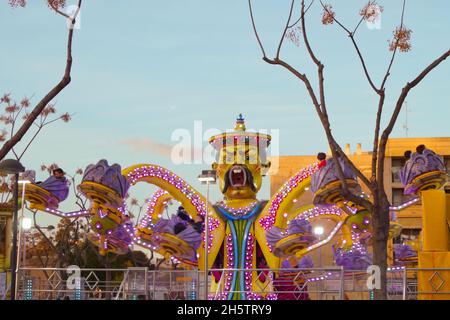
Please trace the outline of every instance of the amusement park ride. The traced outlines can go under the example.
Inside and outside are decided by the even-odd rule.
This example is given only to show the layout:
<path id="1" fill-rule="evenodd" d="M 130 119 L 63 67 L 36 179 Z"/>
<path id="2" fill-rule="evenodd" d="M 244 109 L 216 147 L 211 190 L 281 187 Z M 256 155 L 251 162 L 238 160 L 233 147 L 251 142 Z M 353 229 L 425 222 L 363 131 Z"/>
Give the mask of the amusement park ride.
<path id="1" fill-rule="evenodd" d="M 369 265 L 370 259 L 367 251 L 371 244 L 371 213 L 365 208 L 354 204 L 342 195 L 336 160 L 329 159 L 300 170 L 293 176 L 267 201 L 258 200 L 257 196 L 262 184 L 262 178 L 270 166 L 266 152 L 271 140 L 269 135 L 246 131 L 244 120 L 240 115 L 233 131 L 211 137 L 209 141 L 216 151 L 216 161 L 212 167 L 216 171 L 223 200 L 216 203 L 206 203 L 204 196 L 176 174 L 162 167 L 152 164 L 139 164 L 123 169 L 118 164 L 110 165 L 105 159 L 88 166 L 78 188 L 91 202 L 88 210 L 65 213 L 58 210 L 59 203 L 64 200 L 65 184 L 52 184 L 51 190 L 37 184 L 30 184 L 26 186 L 25 198 L 30 208 L 61 217 L 70 218 L 89 215 L 92 232 L 88 238 L 98 245 L 99 251 L 104 256 L 107 252 L 126 253 L 133 244 L 156 251 L 188 268 L 204 269 L 205 255 L 207 251 L 208 269 L 223 269 L 216 276 L 212 277 L 211 292 L 220 291 L 219 299 L 276 299 L 268 277 L 261 277 L 254 271 L 248 269 L 267 268 L 276 270 L 286 266 L 287 260 L 294 269 L 305 255 L 333 240 L 336 264 L 350 268 L 362 261 Z M 400 206 L 391 208 L 393 213 L 417 202 L 430 190 L 439 196 L 444 193 L 444 205 L 438 208 L 424 196 L 425 216 L 438 214 L 444 217 L 449 214 L 450 205 L 445 203 L 445 193 L 441 190 L 447 181 L 446 169 L 441 157 L 426 149 L 422 154 L 414 153 L 402 170 L 401 177 L 407 194 L 412 196 L 411 201 Z M 160 187 L 151 198 L 145 217 L 135 227 L 126 212 L 125 203 L 128 189 L 141 181 Z M 397 262 L 405 264 L 417 263 L 419 247 L 396 246 Z M 342 159 L 338 159 L 351 193 L 371 199 L 362 192 L 355 175 Z M 320 240 L 312 233 L 311 222 L 318 219 L 328 219 L 335 222 L 335 226 L 330 233 Z M 178 201 L 190 218 L 182 219 L 176 214 L 167 220 L 162 214 L 169 200 Z M 309 189 L 314 193 L 313 204 L 299 209 L 295 204 L 300 196 Z M 390 238 L 400 235 L 401 226 L 392 220 Z M 448 229 L 446 224 L 440 236 L 448 240 Z M 205 241 L 204 222 L 207 216 L 208 241 Z M 424 222 L 424 237 L 432 237 L 426 229 L 430 227 Z"/>

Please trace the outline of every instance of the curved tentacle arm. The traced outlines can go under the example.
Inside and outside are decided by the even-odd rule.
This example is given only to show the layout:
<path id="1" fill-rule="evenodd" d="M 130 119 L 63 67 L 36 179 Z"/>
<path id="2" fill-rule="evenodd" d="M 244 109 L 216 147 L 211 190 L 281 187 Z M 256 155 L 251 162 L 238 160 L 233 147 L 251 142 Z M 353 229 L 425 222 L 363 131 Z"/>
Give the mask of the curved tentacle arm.
<path id="1" fill-rule="evenodd" d="M 289 213 L 295 204 L 294 200 L 300 196 L 311 183 L 311 175 L 319 169 L 316 163 L 303 169 L 287 180 L 283 186 L 273 195 L 268 204 L 261 214 L 259 220 L 259 225 L 264 227 L 266 230 L 275 225 L 281 227 L 284 219 L 283 213 Z"/>
<path id="2" fill-rule="evenodd" d="M 156 223 L 160 219 L 165 208 L 166 208 L 167 202 L 173 199 L 173 197 L 170 193 L 163 189 L 158 189 L 152 196 L 149 201 L 146 213 L 139 223 L 139 227 L 143 228 L 148 227 L 149 223 Z"/>
<path id="3" fill-rule="evenodd" d="M 188 213 L 192 215 L 194 219 L 199 216 L 204 216 L 206 211 L 205 199 L 202 195 L 186 182 L 186 181 L 170 171 L 160 166 L 149 164 L 139 164 L 123 169 L 122 174 L 127 178 L 131 185 L 135 185 L 139 182 L 146 182 L 157 186 L 167 191 L 175 199 L 180 202 Z"/>
<path id="4" fill-rule="evenodd" d="M 336 206 L 319 207 L 308 206 L 301 208 L 302 212 L 290 216 L 289 222 L 295 219 L 304 219 L 309 221 L 319 219 L 329 219 L 336 222 L 336 226 L 328 236 L 328 237 L 321 241 L 313 244 L 310 246 L 298 251 L 296 255 L 299 259 L 305 254 L 312 250 L 316 249 L 326 244 L 336 235 L 339 230 L 342 230 L 343 244 L 344 242 L 346 247 L 347 247 L 352 245 L 352 241 L 351 230 L 345 223 L 348 217 L 347 213 Z M 303 209 L 308 208 L 307 211 Z"/>
<path id="5" fill-rule="evenodd" d="M 258 218 L 255 224 L 255 235 L 263 253 L 271 269 L 272 268 L 280 268 L 280 259 L 275 257 L 271 252 L 271 249 L 266 240 L 266 231 L 270 229 L 273 225 L 283 227 L 283 223 L 287 222 L 284 215 L 285 213 L 288 215 L 295 203 L 294 200 L 300 196 L 310 184 L 312 174 L 318 170 L 317 163 L 301 170 L 289 179 L 286 182 L 272 197 Z"/>
<path id="6" fill-rule="evenodd" d="M 205 216 L 206 210 L 206 201 L 204 197 L 183 179 L 165 168 L 156 165 L 148 164 L 139 164 L 127 168 L 122 171 L 122 175 L 126 176 L 132 186 L 139 182 L 146 182 L 157 186 L 165 190 L 175 199 L 180 202 L 187 212 L 192 216 L 194 220 Z M 217 215 L 212 206 L 208 202 L 209 222 L 209 232 L 210 238 L 208 242 L 209 246 L 208 251 L 210 257 L 215 257 L 220 249 L 224 236 L 225 224 L 221 217 Z M 203 266 L 204 252 L 204 241 L 202 246 L 198 249 L 199 262 L 199 266 Z M 208 264 L 211 268 L 214 259 L 208 259 Z"/>
<path id="7" fill-rule="evenodd" d="M 291 214 L 288 218 L 288 223 L 295 219 L 304 219 L 309 221 L 317 219 L 330 219 L 337 222 L 341 221 L 344 222 L 349 215 L 344 211 L 340 208 L 336 206 L 328 206 L 320 207 L 310 206 L 306 206 L 301 208 L 295 214 Z"/>
<path id="8" fill-rule="evenodd" d="M 290 221 L 301 217 L 308 211 L 313 210 L 317 207 L 312 204 L 308 204 L 310 205 L 305 205 L 301 207 L 294 211 L 289 212 L 286 217 L 286 225 L 283 224 L 283 227 L 287 227 L 287 223 L 288 225 Z"/>
<path id="9" fill-rule="evenodd" d="M 415 204 L 420 201 L 420 197 L 416 197 L 398 206 L 392 206 L 389 208 L 391 212 L 397 212 L 407 208 Z"/>
<path id="10" fill-rule="evenodd" d="M 134 233 L 133 238 L 135 242 L 139 245 L 156 251 L 165 257 L 166 252 L 151 242 L 151 240 L 153 237 L 153 233 L 149 227 L 155 224 L 162 218 L 162 214 L 165 208 L 166 208 L 167 202 L 173 199 L 173 196 L 164 189 L 158 189 L 151 197 L 149 201 L 145 216 L 141 219 L 137 228 L 134 228 Z"/>
<path id="11" fill-rule="evenodd" d="M 347 244 L 351 244 L 352 239 L 351 238 L 351 232 L 349 227 L 345 225 L 343 221 L 339 221 L 328 237 L 304 249 L 297 252 L 296 255 L 297 258 L 300 258 L 311 251 L 323 246 L 330 242 L 334 237 L 338 234 L 339 230 L 342 230 L 343 236 Z"/>

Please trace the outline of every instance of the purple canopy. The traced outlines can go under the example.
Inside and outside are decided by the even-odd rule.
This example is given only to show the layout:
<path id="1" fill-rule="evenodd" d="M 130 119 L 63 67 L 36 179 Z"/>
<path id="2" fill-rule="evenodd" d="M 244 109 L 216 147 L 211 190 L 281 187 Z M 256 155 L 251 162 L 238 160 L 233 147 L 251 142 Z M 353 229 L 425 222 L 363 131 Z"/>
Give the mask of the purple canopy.
<path id="1" fill-rule="evenodd" d="M 286 235 L 283 235 L 282 231 L 283 230 L 278 227 L 274 226 L 266 232 L 266 239 L 269 245 L 273 247 L 275 246 L 277 242 L 285 236 Z"/>
<path id="2" fill-rule="evenodd" d="M 417 153 L 413 153 L 410 159 L 406 162 L 404 166 L 400 171 L 400 179 L 404 187 L 405 186 L 412 182 L 416 177 L 424 173 L 434 171 L 439 171 L 446 172 L 446 168 L 442 157 L 437 154 L 431 150 L 425 149 L 422 154 Z"/>
<path id="3" fill-rule="evenodd" d="M 129 183 L 125 177 L 121 173 L 121 166 L 117 164 L 109 165 L 107 160 L 102 159 L 96 165 L 92 164 L 87 167 L 84 172 L 83 181 L 90 181 L 99 183 L 114 190 L 123 198 L 126 196 L 129 187 Z"/>
<path id="4" fill-rule="evenodd" d="M 279 240 L 290 235 L 297 234 L 308 235 L 308 239 L 311 240 L 313 236 L 311 234 L 312 228 L 308 220 L 302 219 L 295 219 L 290 221 L 287 229 L 285 230 L 275 226 L 268 230 L 266 234 L 267 243 L 268 242 L 273 248 Z"/>
<path id="5" fill-rule="evenodd" d="M 64 177 L 59 177 L 51 176 L 43 182 L 35 184 L 48 191 L 54 195 L 61 201 L 65 200 L 68 196 L 69 192 L 69 181 Z"/>
<path id="6" fill-rule="evenodd" d="M 334 252 L 334 256 L 336 265 L 344 267 L 344 270 L 361 270 L 359 271 L 366 270 L 372 263 L 372 257 L 366 253 L 363 253 L 357 250 L 352 250 L 348 251 L 339 249 Z"/>
<path id="7" fill-rule="evenodd" d="M 152 229 L 156 233 L 167 233 L 172 235 L 176 235 L 179 238 L 184 241 L 195 250 L 200 246 L 202 239 L 201 234 L 196 231 L 192 226 L 181 219 L 175 215 L 168 219 L 161 219 L 156 223 Z M 180 232 L 176 233 L 175 230 L 175 226 L 179 224 L 184 224 L 185 229 Z"/>
<path id="8" fill-rule="evenodd" d="M 288 234 L 299 234 L 297 233 L 304 234 L 308 234 L 312 232 L 312 228 L 310 223 L 307 220 L 303 219 L 293 219 L 295 220 L 291 220 L 288 226 Z"/>
<path id="9" fill-rule="evenodd" d="M 337 166 L 334 158 L 326 159 L 326 165 L 322 168 L 313 174 L 311 178 L 311 191 L 314 193 L 326 185 L 332 182 L 340 180 Z M 356 180 L 356 176 L 352 169 L 341 159 L 339 159 L 339 163 L 343 171 L 344 177 L 347 179 L 351 179 Z"/>
<path id="10" fill-rule="evenodd" d="M 396 260 L 399 259 L 403 259 L 417 256 L 417 252 L 410 246 L 405 244 L 394 244 L 394 255 Z"/>
<path id="11" fill-rule="evenodd" d="M 312 268 L 314 267 L 314 263 L 311 257 L 312 256 L 306 255 L 300 261 L 298 265 L 298 268 L 306 269 L 307 268 Z"/>
<path id="12" fill-rule="evenodd" d="M 282 263 L 281 268 L 286 269 L 291 269 L 293 270 L 297 268 L 304 269 L 313 268 L 314 266 L 313 260 L 312 260 L 311 256 L 307 255 L 300 260 L 300 261 L 297 266 L 293 267 L 292 266 L 288 259 L 283 260 Z"/>

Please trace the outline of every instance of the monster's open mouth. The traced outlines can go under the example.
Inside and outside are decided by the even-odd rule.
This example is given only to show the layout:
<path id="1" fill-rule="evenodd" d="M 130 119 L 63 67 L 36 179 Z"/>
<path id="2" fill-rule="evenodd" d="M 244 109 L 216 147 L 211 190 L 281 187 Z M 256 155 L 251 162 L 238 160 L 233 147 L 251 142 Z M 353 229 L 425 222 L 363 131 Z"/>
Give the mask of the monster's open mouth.
<path id="1" fill-rule="evenodd" d="M 225 193 L 228 189 L 230 187 L 237 189 L 244 188 L 248 186 L 250 187 L 252 191 L 256 192 L 256 186 L 254 185 L 252 173 L 246 166 L 238 165 L 234 165 L 228 170 L 224 176 L 224 181 L 225 183 L 223 188 L 222 193 Z"/>
<path id="2" fill-rule="evenodd" d="M 229 176 L 229 180 L 232 187 L 243 187 L 246 185 L 247 179 L 246 170 L 241 166 L 234 166 L 228 171 Z"/>

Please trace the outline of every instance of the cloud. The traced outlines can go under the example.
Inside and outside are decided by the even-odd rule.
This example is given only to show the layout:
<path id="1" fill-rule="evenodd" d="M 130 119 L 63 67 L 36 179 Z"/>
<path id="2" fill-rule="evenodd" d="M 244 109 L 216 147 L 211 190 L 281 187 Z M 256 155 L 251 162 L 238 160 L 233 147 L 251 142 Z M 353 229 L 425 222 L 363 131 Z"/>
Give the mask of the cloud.
<path id="1" fill-rule="evenodd" d="M 149 151 L 153 153 L 167 157 L 171 156 L 173 146 L 171 145 L 161 143 L 153 140 L 149 138 L 134 138 L 132 139 L 127 139 L 121 142 L 131 147 L 137 152 L 147 152 Z"/>
<path id="2" fill-rule="evenodd" d="M 180 148 L 180 144 L 176 145 L 172 145 L 161 143 L 150 138 L 132 138 L 121 141 L 122 143 L 129 146 L 136 152 L 148 152 L 162 156 L 172 159 L 174 155 L 172 150 L 176 147 Z M 204 149 L 195 148 L 189 144 L 183 147 L 185 153 L 187 151 L 188 163 L 191 159 L 191 157 L 199 156 L 202 157 Z"/>

